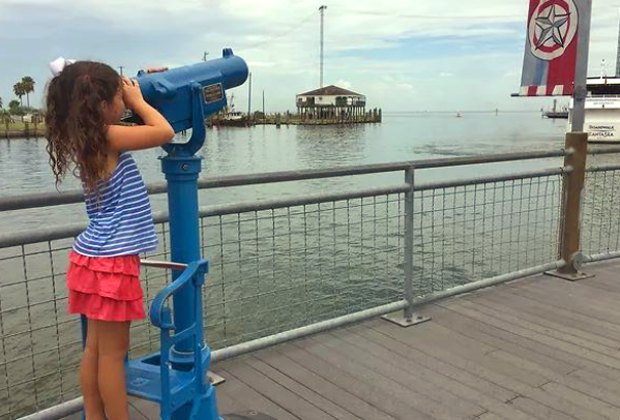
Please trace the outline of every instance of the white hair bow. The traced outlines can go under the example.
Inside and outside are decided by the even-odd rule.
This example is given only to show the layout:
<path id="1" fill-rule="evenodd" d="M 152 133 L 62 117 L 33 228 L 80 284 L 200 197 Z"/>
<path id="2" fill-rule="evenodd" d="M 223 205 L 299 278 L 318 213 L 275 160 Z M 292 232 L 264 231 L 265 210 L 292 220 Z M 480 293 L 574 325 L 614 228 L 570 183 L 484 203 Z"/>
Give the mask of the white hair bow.
<path id="1" fill-rule="evenodd" d="M 58 76 L 64 69 L 67 65 L 72 64 L 76 62 L 76 60 L 70 59 L 66 59 L 63 57 L 58 57 L 58 58 L 49 63 L 49 66 L 53 75 Z"/>

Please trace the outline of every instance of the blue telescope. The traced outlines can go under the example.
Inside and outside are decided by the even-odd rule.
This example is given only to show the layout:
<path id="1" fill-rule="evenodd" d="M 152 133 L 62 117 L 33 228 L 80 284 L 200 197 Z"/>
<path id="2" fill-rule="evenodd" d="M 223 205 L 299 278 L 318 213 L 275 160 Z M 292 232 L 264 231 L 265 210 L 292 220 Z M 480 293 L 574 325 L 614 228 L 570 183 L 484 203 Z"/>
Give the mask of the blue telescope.
<path id="1" fill-rule="evenodd" d="M 139 72 L 136 78 L 140 87 L 144 99 L 165 117 L 177 133 L 188 129 L 199 130 L 201 125 L 204 129 L 204 118 L 217 112 L 226 106 L 226 99 L 225 90 L 242 85 L 248 77 L 248 67 L 243 59 L 234 55 L 232 49 L 228 48 L 223 50 L 222 58 L 207 61 L 154 73 Z M 202 141 L 196 141 L 193 136 L 186 145 L 185 149 L 192 154 L 200 148 L 204 139 L 204 133 Z M 124 122 L 139 122 L 139 117 L 131 116 Z M 170 153 L 173 146 L 169 144 L 164 148 Z"/>
<path id="2" fill-rule="evenodd" d="M 211 358 L 210 348 L 204 343 L 202 289 L 208 269 L 207 261 L 202 258 L 198 203 L 198 181 L 202 158 L 195 153 L 203 146 L 206 137 L 205 118 L 226 106 L 225 90 L 244 84 L 249 70 L 243 59 L 234 56 L 231 49 L 224 49 L 222 58 L 155 73 L 140 72 L 137 78 L 143 97 L 168 120 L 176 133 L 190 128 L 193 134 L 187 143 L 167 143 L 164 148 L 168 154 L 160 159 L 168 185 L 170 253 L 173 262 L 188 265 L 184 272 L 175 271 L 172 275 L 172 283 L 159 293 L 151 305 L 150 314 L 152 324 L 160 328 L 161 344 L 159 352 L 129 361 L 127 369 L 128 392 L 132 395 L 158 402 L 160 406 L 160 417 L 164 420 L 221 420 L 218 413 L 214 387 L 205 379 Z M 135 115 L 124 121 L 140 122 Z M 172 312 L 168 302 L 170 298 L 173 302 Z"/>

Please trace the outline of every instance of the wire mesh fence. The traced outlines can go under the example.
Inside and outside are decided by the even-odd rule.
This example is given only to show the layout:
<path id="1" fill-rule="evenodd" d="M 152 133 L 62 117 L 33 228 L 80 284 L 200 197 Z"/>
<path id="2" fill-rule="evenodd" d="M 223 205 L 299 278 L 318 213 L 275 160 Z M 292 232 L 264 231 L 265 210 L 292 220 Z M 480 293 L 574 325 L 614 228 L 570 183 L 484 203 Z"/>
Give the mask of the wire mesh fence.
<path id="1" fill-rule="evenodd" d="M 476 281 L 518 271 L 557 260 L 559 236 L 562 175 L 551 176 L 494 182 L 484 182 L 473 185 L 436 188 L 417 192 L 414 204 L 414 285 L 420 296 Z"/>
<path id="2" fill-rule="evenodd" d="M 78 316 L 67 314 L 67 293 L 65 277 L 69 251 L 74 238 L 63 239 L 0 249 L 0 419 L 13 419 L 56 404 L 79 395 L 78 371 L 82 348 L 80 322 Z M 149 322 L 143 321 L 132 324 L 132 335 L 135 339 L 132 352 L 141 354 L 158 345 L 158 336 Z M 166 273 L 145 268 L 142 277 L 147 305 L 166 282 Z M 165 225 L 158 225 L 158 235 L 163 245 L 167 248 Z M 163 252 L 152 256 L 156 258 L 163 256 Z"/>
<path id="3" fill-rule="evenodd" d="M 581 233 L 583 254 L 587 256 L 601 256 L 615 252 L 620 251 L 620 191 L 618 191 L 618 182 L 620 182 L 620 168 L 600 166 L 591 168 L 586 175 L 582 205 L 581 222 L 582 229 Z"/>
<path id="4" fill-rule="evenodd" d="M 205 218 L 202 224 L 204 251 L 211 263 L 208 281 L 204 289 L 207 338 L 214 347 L 222 347 L 395 301 L 402 298 L 403 280 L 401 262 L 402 248 L 402 195 L 398 194 L 307 205 L 240 214 Z"/>
<path id="5" fill-rule="evenodd" d="M 405 193 L 385 193 L 355 198 L 326 200 L 314 203 L 283 205 L 265 209 L 257 204 L 256 209 L 237 212 L 208 212 L 200 221 L 203 256 L 209 260 L 210 271 L 203 292 L 206 338 L 211 348 L 220 348 L 403 299 L 405 240 Z M 482 181 L 454 186 L 422 186 L 413 193 L 413 225 L 414 295 L 423 296 L 455 286 L 557 260 L 558 249 L 562 174 L 544 176 L 529 176 L 507 181 Z M 80 325 L 77 317 L 66 314 L 65 270 L 71 242 L 70 238 L 0 249 L 0 419 L 11 419 L 51 406 L 79 395 L 77 370 L 81 351 Z M 132 324 L 132 357 L 159 349 L 159 332 L 146 321 Z M 168 271 L 143 267 L 142 279 L 146 306 L 170 280 Z M 161 252 L 147 258 L 169 260 L 168 223 L 157 224 Z"/>

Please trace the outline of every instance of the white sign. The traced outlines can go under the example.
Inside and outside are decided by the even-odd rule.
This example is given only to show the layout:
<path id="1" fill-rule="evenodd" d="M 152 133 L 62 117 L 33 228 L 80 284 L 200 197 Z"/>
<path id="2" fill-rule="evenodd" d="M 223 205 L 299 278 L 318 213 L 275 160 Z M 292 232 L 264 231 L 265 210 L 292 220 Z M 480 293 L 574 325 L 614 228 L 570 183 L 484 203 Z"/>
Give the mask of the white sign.
<path id="1" fill-rule="evenodd" d="M 596 141 L 605 142 L 603 141 L 615 142 L 620 141 L 620 134 L 618 130 L 620 124 L 616 123 L 597 122 L 586 124 L 586 130 L 588 133 L 588 141 Z"/>

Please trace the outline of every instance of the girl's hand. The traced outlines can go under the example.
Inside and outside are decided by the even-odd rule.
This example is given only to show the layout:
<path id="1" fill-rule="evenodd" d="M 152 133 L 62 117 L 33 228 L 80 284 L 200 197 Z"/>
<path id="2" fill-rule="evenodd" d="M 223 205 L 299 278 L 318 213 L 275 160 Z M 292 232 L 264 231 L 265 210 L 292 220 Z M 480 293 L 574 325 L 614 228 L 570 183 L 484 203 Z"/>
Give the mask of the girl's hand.
<path id="1" fill-rule="evenodd" d="M 126 107 L 135 112 L 135 108 L 144 102 L 144 100 L 139 86 L 136 80 L 123 77 L 122 80 L 122 94 L 124 103 Z"/>
<path id="2" fill-rule="evenodd" d="M 168 70 L 168 67 L 158 67 L 154 68 L 147 68 L 145 71 L 145 72 L 151 74 L 149 73 L 154 73 L 163 72 Z"/>

